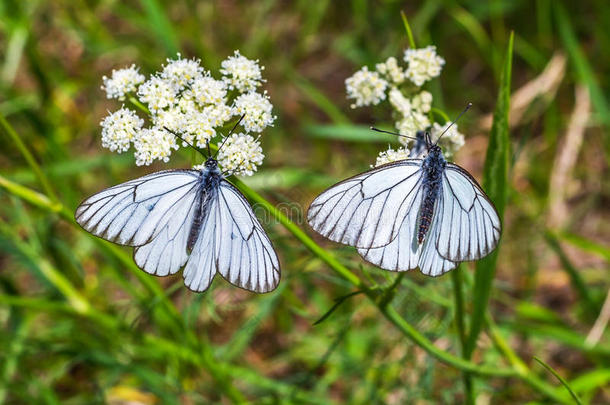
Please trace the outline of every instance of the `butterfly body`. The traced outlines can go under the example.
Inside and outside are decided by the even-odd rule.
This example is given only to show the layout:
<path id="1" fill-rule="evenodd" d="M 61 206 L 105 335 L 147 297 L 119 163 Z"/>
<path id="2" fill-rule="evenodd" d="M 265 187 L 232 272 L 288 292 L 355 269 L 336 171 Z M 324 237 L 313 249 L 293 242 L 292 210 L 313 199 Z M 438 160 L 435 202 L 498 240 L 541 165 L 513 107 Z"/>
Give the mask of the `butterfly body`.
<path id="1" fill-rule="evenodd" d="M 223 179 L 222 173 L 219 170 L 216 159 L 209 158 L 205 163 L 199 174 L 199 187 L 198 194 L 196 198 L 195 212 L 193 216 L 193 222 L 189 233 L 189 237 L 187 243 L 187 248 L 190 252 L 194 246 L 200 231 L 202 225 L 205 220 L 205 215 L 210 211 L 209 207 L 211 202 L 217 198 L 220 184 Z"/>
<path id="2" fill-rule="evenodd" d="M 440 147 L 435 145 L 430 147 L 428 155 L 423 159 L 422 166 L 422 183 L 423 193 L 418 231 L 418 243 L 421 244 L 428 230 L 433 217 L 435 205 L 442 185 L 442 178 L 445 169 L 446 163 Z"/>

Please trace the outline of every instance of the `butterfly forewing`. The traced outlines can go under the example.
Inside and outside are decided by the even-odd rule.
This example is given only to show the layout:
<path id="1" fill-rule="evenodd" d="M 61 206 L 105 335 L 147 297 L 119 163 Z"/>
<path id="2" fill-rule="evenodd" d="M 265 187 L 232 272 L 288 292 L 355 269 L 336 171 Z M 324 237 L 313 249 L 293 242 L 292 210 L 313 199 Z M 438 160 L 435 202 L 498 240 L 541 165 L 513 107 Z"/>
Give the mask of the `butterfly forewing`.
<path id="1" fill-rule="evenodd" d="M 412 159 L 384 165 L 346 180 L 326 190 L 312 202 L 308 212 L 308 222 L 313 229 L 331 240 L 364 249 L 382 247 L 394 240 L 400 228 L 402 221 L 413 208 L 414 199 L 421 184 L 421 160 Z"/>
<path id="2" fill-rule="evenodd" d="M 92 196 L 79 205 L 76 211 L 75 219 L 84 229 L 95 235 L 116 243 L 132 246 L 144 245 L 154 239 L 167 222 L 173 215 L 179 202 L 185 197 L 197 193 L 196 185 L 198 177 L 198 172 L 185 170 L 159 172 L 112 187 Z"/>

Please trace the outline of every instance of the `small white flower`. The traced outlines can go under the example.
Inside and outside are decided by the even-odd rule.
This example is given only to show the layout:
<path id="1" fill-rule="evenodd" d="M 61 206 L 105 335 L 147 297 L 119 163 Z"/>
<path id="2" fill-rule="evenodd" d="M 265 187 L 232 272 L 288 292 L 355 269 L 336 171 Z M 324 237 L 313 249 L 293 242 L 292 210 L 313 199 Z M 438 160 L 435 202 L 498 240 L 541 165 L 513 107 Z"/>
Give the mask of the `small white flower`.
<path id="1" fill-rule="evenodd" d="M 156 76 L 155 75 L 138 87 L 138 98 L 142 103 L 146 103 L 150 111 L 154 114 L 159 110 L 174 104 L 176 101 L 176 91 L 172 88 L 168 82 Z"/>
<path id="2" fill-rule="evenodd" d="M 103 75 L 103 84 L 101 87 L 106 93 L 108 99 L 115 98 L 123 101 L 127 93 L 135 93 L 137 90 L 137 86 L 142 83 L 145 79 L 144 75 L 140 74 L 138 68 L 133 63 L 130 67 L 112 71 L 111 79 Z"/>
<path id="3" fill-rule="evenodd" d="M 227 93 L 225 81 L 217 80 L 210 76 L 203 76 L 194 80 L 190 87 L 191 89 L 190 93 L 195 102 L 197 102 L 201 107 L 211 104 L 224 104 Z"/>
<path id="4" fill-rule="evenodd" d="M 219 104 L 217 105 L 209 105 L 203 109 L 203 113 L 207 118 L 212 126 L 215 127 L 223 126 L 226 122 L 230 120 L 233 115 L 233 109 L 225 104 Z"/>
<path id="5" fill-rule="evenodd" d="M 376 65 L 376 70 L 381 74 L 387 77 L 392 83 L 397 85 L 403 83 L 405 79 L 405 74 L 403 70 L 399 65 L 395 57 L 390 57 L 384 63 L 380 63 Z"/>
<path id="6" fill-rule="evenodd" d="M 421 113 L 427 113 L 430 111 L 433 98 L 431 92 L 423 91 L 413 97 L 412 102 L 412 107 L 416 110 Z"/>
<path id="7" fill-rule="evenodd" d="M 234 115 L 243 116 L 242 125 L 247 132 L 261 132 L 266 127 L 272 125 L 276 117 L 272 115 L 272 106 L 267 95 L 254 92 L 241 95 L 234 101 Z"/>
<path id="8" fill-rule="evenodd" d="M 239 51 L 234 51 L 234 56 L 229 57 L 221 63 L 221 67 L 220 71 L 223 76 L 223 81 L 227 84 L 227 88 L 231 90 L 235 89 L 242 93 L 254 90 L 263 82 L 261 71 L 264 70 L 264 66 L 259 66 L 258 60 L 251 60 L 241 55 Z"/>
<path id="9" fill-rule="evenodd" d="M 144 120 L 137 116 L 135 112 L 126 108 L 122 108 L 104 118 L 100 124 L 102 127 L 102 146 L 114 152 L 122 153 L 128 150 L 132 142 L 136 138 L 144 123 Z"/>
<path id="10" fill-rule="evenodd" d="M 463 134 L 458 131 L 457 124 L 453 124 L 441 137 L 439 143 L 446 157 L 452 157 L 465 143 L 465 138 Z M 432 142 L 436 142 L 441 134 L 452 124 L 449 122 L 442 126 L 435 122 L 430 130 Z"/>
<path id="11" fill-rule="evenodd" d="M 166 110 L 159 110 L 157 114 L 152 117 L 154 125 L 160 128 L 167 128 L 172 131 L 179 134 L 184 130 L 186 115 L 179 106 L 172 106 Z"/>
<path id="12" fill-rule="evenodd" d="M 389 147 L 388 146 L 388 150 L 380 152 L 377 158 L 374 166 L 372 165 L 371 167 L 376 167 L 385 164 L 400 160 L 408 159 L 410 154 L 408 149 L 401 147 L 395 150 Z"/>
<path id="13" fill-rule="evenodd" d="M 390 103 L 401 115 L 401 116 L 405 117 L 410 115 L 412 110 L 412 105 L 411 101 L 404 96 L 401 91 L 394 87 L 389 91 L 389 99 Z"/>
<path id="14" fill-rule="evenodd" d="M 410 115 L 403 117 L 404 118 L 396 123 L 396 128 L 400 134 L 405 135 L 412 137 L 414 136 L 418 130 L 422 130 L 430 126 L 431 124 L 427 116 L 422 114 L 415 111 L 412 111 Z M 399 141 L 406 146 L 412 141 L 409 138 L 403 137 L 399 137 Z"/>
<path id="15" fill-rule="evenodd" d="M 355 103 L 350 106 L 354 108 L 363 106 L 376 105 L 386 98 L 385 90 L 388 86 L 388 82 L 380 77 L 379 73 L 369 71 L 366 66 L 345 80 L 347 95 L 347 99 L 355 99 Z"/>
<path id="16" fill-rule="evenodd" d="M 424 83 L 432 78 L 439 76 L 442 68 L 445 63 L 443 58 L 436 54 L 436 46 L 427 46 L 429 47 L 418 49 L 406 49 L 404 56 L 404 60 L 408 63 L 408 67 L 405 73 L 406 77 L 417 86 L 422 86 Z"/>
<path id="17" fill-rule="evenodd" d="M 175 136 L 167 131 L 158 127 L 148 128 L 142 129 L 139 136 L 134 142 L 136 165 L 149 165 L 156 159 L 162 160 L 164 162 L 168 162 L 173 149 L 178 149 L 178 145 Z"/>
<path id="18" fill-rule="evenodd" d="M 163 80 L 167 82 L 170 87 L 177 93 L 185 88 L 198 78 L 202 77 L 203 69 L 200 65 L 200 60 L 196 59 L 182 59 L 180 53 L 177 54 L 178 59 L 173 60 L 171 59 L 167 59 L 168 64 L 164 66 L 160 76 Z"/>
<path id="19" fill-rule="evenodd" d="M 226 141 L 218 153 L 218 160 L 223 169 L 232 172 L 237 175 L 244 175 L 251 176 L 262 163 L 264 157 L 260 143 L 251 136 L 243 133 L 237 133 L 230 136 Z"/>
<path id="20" fill-rule="evenodd" d="M 209 119 L 205 113 L 203 112 L 192 110 L 185 114 L 185 119 L 183 129 L 184 133 L 184 137 L 188 142 L 201 148 L 205 148 L 210 140 L 212 138 L 216 135 L 216 131 L 211 124 Z"/>

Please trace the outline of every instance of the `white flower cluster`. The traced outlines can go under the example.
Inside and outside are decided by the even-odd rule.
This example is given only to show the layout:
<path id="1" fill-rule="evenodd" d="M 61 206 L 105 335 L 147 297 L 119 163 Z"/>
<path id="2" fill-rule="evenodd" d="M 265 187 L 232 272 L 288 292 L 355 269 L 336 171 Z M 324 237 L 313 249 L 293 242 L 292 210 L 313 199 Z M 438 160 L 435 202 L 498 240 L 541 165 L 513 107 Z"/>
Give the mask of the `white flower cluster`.
<path id="1" fill-rule="evenodd" d="M 447 131 L 447 129 L 452 123 L 448 122 L 442 126 L 437 123 L 434 123 L 430 132 L 432 142 L 436 142 L 441 134 L 443 134 L 440 139 L 439 144 L 444 152 L 445 156 L 451 156 L 457 152 L 465 143 L 465 138 L 463 134 L 459 132 L 457 124 L 453 124 Z"/>
<path id="2" fill-rule="evenodd" d="M 252 175 L 262 163 L 264 157 L 259 141 L 249 134 L 262 132 L 267 126 L 272 126 L 276 118 L 272 113 L 273 106 L 266 92 L 256 92 L 264 81 L 261 73 L 264 68 L 256 61 L 250 60 L 236 52 L 221 63 L 220 79 L 215 79 L 210 72 L 204 69 L 199 59 L 183 59 L 179 53 L 176 59 L 169 59 L 161 71 L 150 76 L 147 81 L 134 65 L 125 69 L 113 70 L 111 78 L 103 77 L 103 88 L 108 98 L 123 100 L 129 95 L 137 99 L 136 106 L 148 112 L 149 127 L 144 127 L 144 120 L 133 110 L 124 107 L 102 119 L 102 146 L 118 153 L 127 151 L 133 146 L 137 165 L 149 165 L 156 160 L 168 162 L 172 152 L 189 144 L 203 148 L 220 133 L 228 131 L 234 122 L 243 116 L 241 123 L 242 132 L 230 136 L 219 153 L 219 163 L 223 170 L 242 175 Z M 214 140 L 222 144 L 223 138 Z"/>
<path id="3" fill-rule="evenodd" d="M 223 80 L 229 89 L 231 90 L 235 89 L 241 92 L 249 92 L 256 89 L 264 81 L 262 78 L 262 71 L 264 67 L 259 66 L 258 61 L 250 60 L 241 55 L 237 49 L 233 56 L 228 58 L 222 62 L 220 71 L 223 76 Z"/>
<path id="4" fill-rule="evenodd" d="M 125 99 L 126 94 L 136 92 L 137 88 L 145 79 L 144 75 L 140 74 L 137 67 L 133 63 L 130 67 L 118 70 L 113 70 L 110 78 L 103 76 L 103 84 L 101 87 L 107 94 L 107 98 L 115 98 L 121 100 L 121 101 Z"/>
<path id="5" fill-rule="evenodd" d="M 352 108 L 374 105 L 379 104 L 387 98 L 393 110 L 395 126 L 400 134 L 414 137 L 418 130 L 430 130 L 434 134 L 440 127 L 438 123 L 433 124 L 431 112 L 433 97 L 431 93 L 421 88 L 426 82 L 440 75 L 445 60 L 437 54 L 435 45 L 419 49 L 407 49 L 404 54 L 405 67 L 401 66 L 395 57 L 389 57 L 385 62 L 376 64 L 375 71 L 371 71 L 365 66 L 345 80 L 347 98 L 353 100 Z M 409 149 L 413 147 L 413 140 L 406 137 L 397 137 L 404 147 L 396 150 L 389 149 L 380 153 L 377 159 L 376 165 L 387 163 L 391 161 L 409 158 Z M 455 126 L 442 137 L 441 142 L 445 155 L 449 157 L 463 145 L 463 137 Z"/>
<path id="6" fill-rule="evenodd" d="M 355 103 L 351 105 L 351 108 L 373 105 L 376 105 L 386 98 L 385 90 L 388 86 L 388 82 L 380 77 L 378 72 L 371 71 L 370 72 L 366 66 L 345 80 L 348 99 L 355 99 Z"/>
<path id="7" fill-rule="evenodd" d="M 442 68 L 445 63 L 443 58 L 436 54 L 436 46 L 430 46 L 420 49 L 406 49 L 404 56 L 404 61 L 408 63 L 408 67 L 404 75 L 417 86 L 421 86 L 427 81 L 440 75 Z"/>
<path id="8" fill-rule="evenodd" d="M 223 169 L 228 171 L 233 174 L 252 176 L 257 167 L 262 164 L 264 156 L 262 149 L 258 141 L 248 134 L 240 133 L 234 133 L 228 138 L 218 154 L 218 160 Z"/>
<path id="9" fill-rule="evenodd" d="M 408 159 L 410 155 L 410 151 L 404 147 L 401 147 L 395 150 L 389 147 L 386 151 L 380 152 L 377 158 L 374 166 L 372 165 L 371 167 L 376 167 L 385 164 L 400 160 Z"/>

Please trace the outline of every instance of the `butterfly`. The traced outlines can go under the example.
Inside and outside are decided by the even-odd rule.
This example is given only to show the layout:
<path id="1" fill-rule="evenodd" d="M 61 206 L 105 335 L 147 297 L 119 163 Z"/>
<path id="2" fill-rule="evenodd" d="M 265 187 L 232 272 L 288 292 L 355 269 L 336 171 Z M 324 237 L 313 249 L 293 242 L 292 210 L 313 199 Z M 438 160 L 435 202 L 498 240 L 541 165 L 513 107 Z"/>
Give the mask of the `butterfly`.
<path id="1" fill-rule="evenodd" d="M 76 208 L 75 219 L 86 231 L 111 242 L 134 247 L 134 262 L 143 270 L 150 274 L 161 276 L 175 274 L 184 266 L 183 276 L 185 285 L 194 292 L 206 291 L 217 273 L 236 286 L 255 292 L 263 293 L 275 290 L 280 278 L 280 267 L 278 257 L 268 237 L 244 196 L 226 177 L 219 169 L 217 159 L 209 156 L 200 170 L 169 170 L 153 173 L 106 189 L 86 199 Z"/>
<path id="2" fill-rule="evenodd" d="M 343 181 L 327 189 L 314 199 L 308 210 L 308 223 L 317 232 L 333 241 L 356 247 L 359 254 L 367 261 L 384 269 L 394 271 L 405 271 L 417 268 L 426 275 L 435 276 L 441 275 L 455 268 L 460 262 L 476 260 L 486 256 L 496 248 L 501 234 L 501 223 L 496 209 L 478 183 L 466 170 L 455 164 L 446 161 L 437 141 L 433 144 L 429 134 L 422 132 L 414 147 L 423 149 L 412 151 L 416 158 L 397 161 L 382 165 Z"/>

